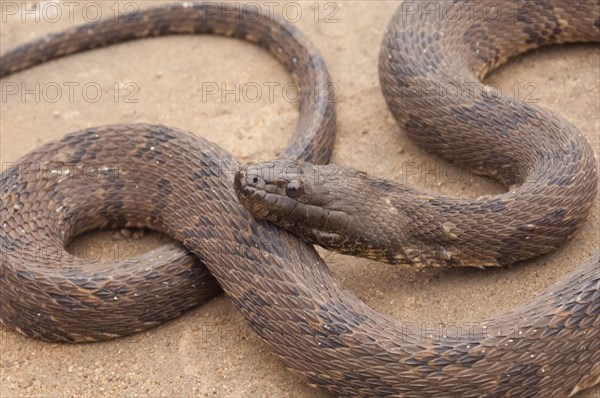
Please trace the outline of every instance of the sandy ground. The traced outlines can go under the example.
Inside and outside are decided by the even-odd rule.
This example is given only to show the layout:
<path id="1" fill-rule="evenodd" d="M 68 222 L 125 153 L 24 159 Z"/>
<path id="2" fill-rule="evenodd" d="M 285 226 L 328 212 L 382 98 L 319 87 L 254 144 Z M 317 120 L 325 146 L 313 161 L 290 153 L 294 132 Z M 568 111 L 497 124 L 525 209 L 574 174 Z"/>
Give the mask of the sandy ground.
<path id="1" fill-rule="evenodd" d="M 11 162 L 46 141 L 83 128 L 111 123 L 132 122 L 162 123 L 193 131 L 219 143 L 244 161 L 266 160 L 277 156 L 297 122 L 297 108 L 277 91 L 273 102 L 265 94 L 255 103 L 251 92 L 237 100 L 217 95 L 202 98 L 207 83 L 231 87 L 292 81 L 283 68 L 265 51 L 240 41 L 216 37 L 167 37 L 128 43 L 54 61 L 2 80 L 0 161 Z M 98 344 L 68 345 L 42 343 L 1 328 L 0 396 L 94 396 L 327 397 L 288 371 L 250 329 L 230 301 L 223 295 L 166 325 L 130 337 Z M 317 23 L 312 2 L 298 3 L 303 13 L 297 24 L 320 48 L 338 88 L 338 136 L 332 161 L 353 166 L 374 175 L 400 180 L 433 192 L 468 197 L 502 192 L 502 186 L 451 166 L 412 144 L 398 129 L 385 106 L 377 76 L 377 56 L 382 35 L 396 2 L 320 3 Z M 321 251 L 330 266 L 347 287 L 374 308 L 404 321 L 422 323 L 434 330 L 445 324 L 457 324 L 484 320 L 526 301 L 558 280 L 599 247 L 599 210 L 597 202 L 590 218 L 569 243 L 552 254 L 504 269 L 486 270 L 407 270 Z M 597 45 L 582 45 L 544 50 L 516 60 L 487 78 L 500 86 L 506 95 L 539 100 L 539 104 L 561 113 L 582 130 L 592 144 L 598 160 L 600 121 L 600 52 Z M 3 1 L 0 43 L 4 52 L 18 44 L 84 21 L 83 4 L 76 1 L 72 13 L 64 6 L 58 20 L 46 2 L 37 3 L 42 15 L 39 22 L 8 13 Z M 105 259 L 124 241 L 114 241 L 112 232 L 91 234 L 76 241 L 80 248 L 98 244 Z M 154 234 L 134 243 L 144 251 L 167 239 Z M 21 100 L 22 83 L 41 94 L 38 102 L 32 94 Z M 101 98 L 95 103 L 93 87 L 84 93 L 85 84 L 101 87 Z M 97 3 L 106 16 L 112 16 L 112 2 Z M 600 387 L 584 393 L 579 397 L 599 397 Z M 4 96 L 9 85 L 20 87 L 17 95 Z M 79 83 L 70 99 L 67 83 Z M 63 88 L 56 102 L 56 84 Z"/>

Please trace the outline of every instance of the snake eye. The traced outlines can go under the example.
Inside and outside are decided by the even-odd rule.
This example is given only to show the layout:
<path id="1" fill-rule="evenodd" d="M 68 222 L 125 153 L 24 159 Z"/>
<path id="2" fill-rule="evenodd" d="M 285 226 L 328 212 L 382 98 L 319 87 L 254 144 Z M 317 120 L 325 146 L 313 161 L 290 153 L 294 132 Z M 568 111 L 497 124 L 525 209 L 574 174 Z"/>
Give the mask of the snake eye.
<path id="1" fill-rule="evenodd" d="M 301 181 L 297 180 L 293 180 L 289 182 L 288 182 L 286 186 L 286 195 L 291 198 L 296 198 L 303 194 L 303 185 Z"/>

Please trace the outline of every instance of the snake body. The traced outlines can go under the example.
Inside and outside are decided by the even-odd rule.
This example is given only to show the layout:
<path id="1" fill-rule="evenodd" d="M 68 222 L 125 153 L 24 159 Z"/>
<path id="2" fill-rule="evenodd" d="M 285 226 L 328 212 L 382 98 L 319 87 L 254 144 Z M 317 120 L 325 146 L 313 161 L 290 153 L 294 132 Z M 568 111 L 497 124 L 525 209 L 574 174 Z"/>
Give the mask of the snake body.
<path id="1" fill-rule="evenodd" d="M 28 220 L 21 218 L 21 204 L 13 202 L 8 185 L 16 173 L 34 173 L 47 179 L 49 184 L 40 190 L 52 190 L 51 185 L 65 179 L 84 178 L 86 168 L 100 171 L 107 182 L 121 174 L 137 173 L 137 166 L 130 163 L 106 163 L 101 160 L 84 164 L 75 157 L 55 155 L 48 159 L 42 149 L 19 160 L 17 167 L 2 175 L 2 250 L 18 253 L 26 263 L 23 268 L 34 267 L 42 259 L 49 261 L 48 270 L 52 281 L 41 282 L 42 275 L 31 276 L 38 285 L 74 286 L 73 278 L 94 291 L 97 305 L 89 305 L 84 313 L 64 313 L 65 300 L 56 298 L 48 291 L 36 292 L 26 304 L 22 302 L 20 283 L 5 280 L 0 285 L 3 300 L 0 321 L 30 336 L 52 341 L 96 341 L 130 334 L 162 323 L 215 296 L 221 289 L 204 265 L 182 245 L 172 244 L 164 245 L 131 261 L 87 264 L 65 252 L 63 248 L 72 237 L 94 229 L 131 227 L 137 225 L 129 219 L 110 216 L 121 197 L 105 203 L 103 210 L 91 205 L 88 209 L 78 208 L 76 212 L 88 212 L 90 216 L 77 225 L 67 222 L 61 223 L 65 230 L 59 241 L 20 240 L 15 237 L 25 231 L 16 226 Z M 305 36 L 285 20 L 258 8 L 244 8 L 243 12 L 232 4 L 209 3 L 174 4 L 142 10 L 134 14 L 87 24 L 41 38 L 13 49 L 0 57 L 0 78 L 67 55 L 122 42 L 158 36 L 181 34 L 213 34 L 244 39 L 264 47 L 284 65 L 295 79 L 299 91 L 312 94 L 303 96 L 299 102 L 300 117 L 297 126 L 282 155 L 287 158 L 301 159 L 322 164 L 329 160 L 335 137 L 335 111 L 328 71 L 319 52 Z M 113 292 L 127 292 L 137 295 L 134 308 L 124 307 Z M 55 193 L 56 203 L 77 202 L 77 197 Z M 68 266 L 75 270 L 60 276 L 55 274 L 56 268 Z M 131 293 L 129 286 L 144 286 L 144 293 Z M 220 163 L 216 160 L 210 167 L 218 168 Z M 172 290 L 165 294 L 165 286 L 172 286 Z M 8 258 L 4 263 L 8 267 L 12 263 Z M 54 315 L 42 318 L 42 313 Z M 30 315 L 22 316 L 25 309 Z M 98 324 L 98 318 L 106 320 Z"/>
<path id="2" fill-rule="evenodd" d="M 139 124 L 108 126 L 81 131 L 41 147 L 18 162 L 120 163 L 133 165 L 136 172 L 115 179 L 110 176 L 85 183 L 75 178 L 49 179 L 16 166 L 2 174 L 0 214 L 3 218 L 0 319 L 27 334 L 67 340 L 65 330 L 52 320 L 59 316 L 83 317 L 112 300 L 131 311 L 151 294 L 172 295 L 174 291 L 155 287 L 152 279 L 167 275 L 167 270 L 152 271 L 133 266 L 110 271 L 75 263 L 61 269 L 61 261 L 32 259 L 17 250 L 41 243 L 56 247 L 83 230 L 125 224 L 145 226 L 171 235 L 201 260 L 257 332 L 288 367 L 303 375 L 310 383 L 342 396 L 466 397 L 517 396 L 566 396 L 600 382 L 600 254 L 596 253 L 567 276 L 528 303 L 457 336 L 427 338 L 373 310 L 341 286 L 312 247 L 270 223 L 258 220 L 238 202 L 231 170 L 237 170 L 237 161 L 221 148 L 192 134 L 163 126 Z M 393 113 L 408 133 L 419 141 L 468 166 L 500 167 L 496 177 L 507 184 L 523 183 L 512 192 L 529 192 L 532 199 L 551 200 L 546 195 L 563 196 L 564 215 L 554 214 L 538 233 L 563 234 L 529 254 L 547 251 L 569 236 L 584 218 L 596 193 L 597 175 L 589 146 L 574 127 L 555 115 L 535 107 L 504 104 L 502 97 L 480 97 L 460 108 L 437 104 L 442 116 L 435 116 L 436 110 L 416 110 L 411 99 L 400 111 L 390 95 L 440 69 L 440 76 L 457 79 L 478 76 L 518 52 L 552 42 L 598 39 L 599 17 L 596 2 L 582 2 L 576 11 L 567 1 L 532 1 L 544 11 L 525 20 L 512 19 L 506 29 L 515 38 L 495 41 L 495 22 L 449 25 L 407 24 L 401 8 L 393 17 L 384 40 L 381 64 L 383 89 Z M 260 182 L 248 167 L 234 179 L 239 193 L 244 179 L 255 185 Z M 107 314 L 87 321 L 122 325 L 122 320 Z M 505 116 L 514 106 L 518 108 L 508 128 L 505 119 L 496 120 L 494 110 Z M 434 217 L 455 213 L 450 209 L 422 215 L 437 227 Z M 487 133 L 485 140 L 473 141 L 471 150 L 454 141 L 476 138 Z M 478 158 L 468 163 L 473 150 L 490 154 L 485 162 Z M 522 33 L 531 37 L 538 32 L 533 44 L 523 45 Z M 30 332 L 43 326 L 51 328 L 47 336 Z M 507 235 L 520 250 L 519 235 Z M 468 123 L 470 128 L 451 129 L 452 124 Z M 476 217 L 477 209 L 464 207 Z M 539 185 L 526 177 L 539 177 Z M 489 147 L 499 149 L 494 158 Z M 461 57 L 447 53 L 461 50 Z M 492 136 L 488 124 L 497 128 Z M 471 42 L 483 47 L 477 52 Z M 407 189 L 406 195 L 421 195 Z M 153 316 L 162 316 L 157 307 Z M 281 202 L 291 197 L 279 195 Z M 516 3 L 506 2 L 508 10 Z M 391 71 L 404 72 L 393 77 Z M 521 145 L 509 144 L 513 138 Z"/>

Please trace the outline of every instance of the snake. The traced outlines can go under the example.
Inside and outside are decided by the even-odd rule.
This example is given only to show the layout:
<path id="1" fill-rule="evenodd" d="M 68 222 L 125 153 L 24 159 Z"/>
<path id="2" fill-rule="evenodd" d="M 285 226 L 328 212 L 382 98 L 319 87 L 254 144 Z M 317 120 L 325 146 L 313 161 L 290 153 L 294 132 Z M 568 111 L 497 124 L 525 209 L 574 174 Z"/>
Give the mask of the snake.
<path id="1" fill-rule="evenodd" d="M 355 247 L 366 241 L 365 256 L 390 262 L 445 266 L 476 266 L 503 265 L 550 251 L 569 238 L 584 220 L 596 195 L 598 177 L 591 148 L 579 131 L 563 118 L 539 107 L 510 100 L 484 89 L 453 103 L 441 96 L 402 95 L 422 83 L 473 83 L 516 54 L 549 44 L 599 40 L 600 19 L 597 1 L 534 0 L 526 3 L 505 1 L 495 15 L 473 21 L 432 17 L 426 6 L 436 7 L 442 2 L 402 3 L 389 22 L 379 59 L 381 87 L 390 110 L 404 131 L 418 143 L 448 159 L 496 178 L 511 189 L 506 194 L 469 201 L 428 195 L 346 168 L 321 169 L 304 160 L 282 160 L 241 167 L 235 158 L 215 144 L 191 133 L 161 125 L 124 124 L 85 129 L 39 147 L 19 161 L 130 164 L 136 172 L 87 181 L 75 178 L 50 178 L 15 167 L 3 173 L 0 187 L 3 247 L 22 248 L 38 242 L 57 246 L 84 229 L 126 224 L 144 226 L 170 235 L 201 260 L 258 335 L 287 366 L 310 384 L 339 396 L 442 397 L 564 397 L 600 383 L 600 255 L 598 251 L 562 279 L 525 304 L 454 335 L 426 336 L 368 307 L 337 280 L 311 243 L 319 237 L 335 250 L 360 251 Z M 174 284 L 160 290 L 146 290 L 164 270 L 154 272 L 131 265 L 84 275 L 84 263 L 64 266 L 48 257 L 31 259 L 15 250 L 2 250 L 0 317 L 6 325 L 26 334 L 62 314 L 45 310 L 57 302 L 65 313 L 82 318 L 111 299 L 132 312 L 146 295 L 158 295 L 157 306 L 178 290 Z M 365 237 L 355 237 L 346 216 L 362 212 L 368 215 L 363 231 L 370 236 L 374 214 L 385 216 L 378 225 L 389 232 L 377 236 L 407 245 L 392 252 Z M 337 198 L 331 190 L 346 187 L 368 194 L 374 207 L 387 206 L 388 211 L 369 214 L 362 196 Z M 429 230 L 417 256 L 412 242 L 420 232 L 406 232 L 413 228 Z M 423 204 L 420 223 L 410 218 L 414 208 L 402 209 L 410 203 Z M 89 324 L 109 323 L 125 326 L 109 314 L 89 320 Z M 480 247 L 476 257 L 454 246 L 460 241 Z M 56 323 L 46 338 L 69 335 Z M 288 219 L 303 220 L 311 225 L 294 229 Z M 462 225 L 462 212 L 473 217 L 469 229 Z M 472 2 L 476 16 L 485 5 Z M 394 241 L 397 229 L 409 235 Z M 488 216 L 496 219 L 498 225 L 487 225 Z M 403 6 L 421 4 L 421 11 Z M 308 241 L 297 238 L 308 230 Z M 488 243 L 490 235 L 501 237 Z"/>

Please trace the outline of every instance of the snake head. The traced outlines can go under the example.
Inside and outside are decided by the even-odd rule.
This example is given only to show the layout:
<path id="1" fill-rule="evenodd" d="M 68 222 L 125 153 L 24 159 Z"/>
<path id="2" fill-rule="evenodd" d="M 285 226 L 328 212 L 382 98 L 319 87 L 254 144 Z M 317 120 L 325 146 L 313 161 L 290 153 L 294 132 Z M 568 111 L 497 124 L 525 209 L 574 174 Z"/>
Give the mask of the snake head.
<path id="1" fill-rule="evenodd" d="M 276 160 L 267 162 L 246 165 L 235 176 L 234 187 L 240 203 L 255 216 L 270 221 L 310 242 L 330 247 L 343 239 L 340 234 L 348 225 L 350 218 L 343 210 L 343 192 L 341 185 L 343 170 L 335 165 L 319 166 L 303 162 L 290 160 Z"/>
<path id="2" fill-rule="evenodd" d="M 313 194 L 313 181 L 309 178 L 311 174 L 304 172 L 312 168 L 310 164 L 287 160 L 277 160 L 261 163 L 255 163 L 244 166 L 235 176 L 234 185 L 236 192 L 241 203 L 256 216 L 274 222 L 279 222 L 284 215 L 290 216 L 299 205 L 306 202 Z M 300 214 L 296 214 L 295 220 L 302 221 Z"/>

